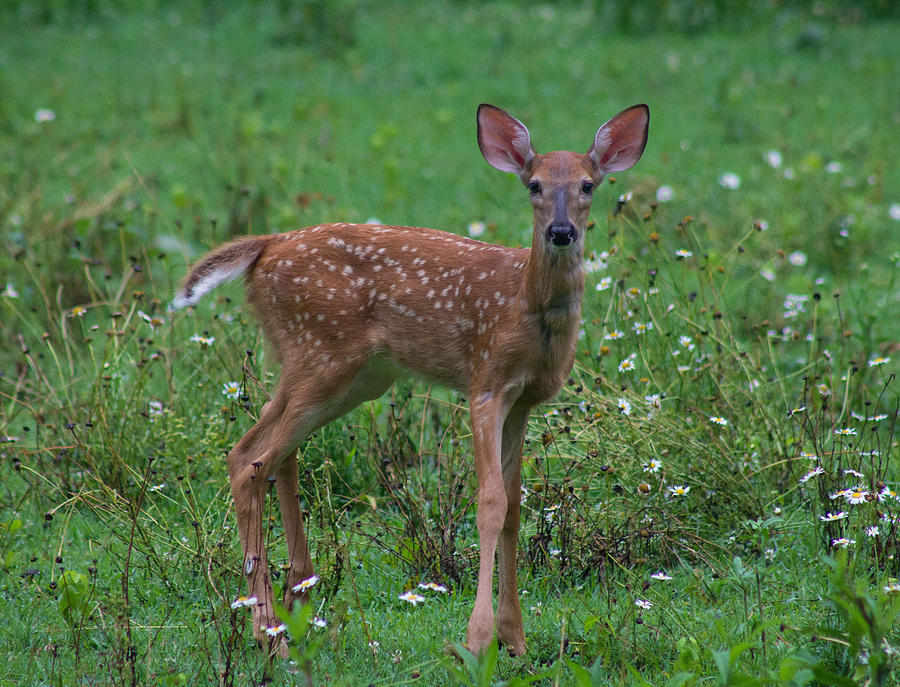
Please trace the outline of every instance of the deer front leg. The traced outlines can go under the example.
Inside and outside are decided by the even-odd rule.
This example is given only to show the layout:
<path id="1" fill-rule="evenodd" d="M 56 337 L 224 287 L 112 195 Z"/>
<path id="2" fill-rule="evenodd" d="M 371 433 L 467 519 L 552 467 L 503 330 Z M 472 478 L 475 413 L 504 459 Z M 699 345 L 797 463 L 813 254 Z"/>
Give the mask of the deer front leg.
<path id="1" fill-rule="evenodd" d="M 499 641 L 514 655 L 523 655 L 526 651 L 525 639 L 518 593 L 517 576 L 517 546 L 520 516 L 522 451 L 530 408 L 526 405 L 515 405 L 510 411 L 503 426 L 502 443 L 502 473 L 507 505 L 504 523 L 500 536 L 498 556 L 499 578 L 497 613 L 497 633 Z"/>
<path id="2" fill-rule="evenodd" d="M 499 399 L 494 399 L 489 392 L 475 397 L 471 410 L 474 456 L 478 488 L 477 525 L 480 543 L 479 573 L 475 604 L 469 621 L 467 633 L 467 644 L 474 653 L 481 653 L 492 641 L 494 630 L 493 593 L 493 578 L 494 560 L 499 536 L 503 526 L 507 508 L 507 499 L 503 484 L 500 456 L 501 433 L 503 410 Z"/>

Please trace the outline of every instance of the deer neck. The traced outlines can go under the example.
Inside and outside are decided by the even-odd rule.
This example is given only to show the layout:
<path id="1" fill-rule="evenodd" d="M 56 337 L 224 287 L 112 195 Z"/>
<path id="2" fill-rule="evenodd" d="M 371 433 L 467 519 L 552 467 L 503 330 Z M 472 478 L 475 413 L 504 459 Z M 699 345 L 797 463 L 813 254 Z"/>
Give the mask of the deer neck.
<path id="1" fill-rule="evenodd" d="M 580 319 L 580 303 L 584 289 L 583 250 L 580 244 L 568 250 L 555 250 L 544 241 L 538 239 L 532 247 L 526 267 L 523 289 L 527 315 L 537 319 L 544 334 L 562 335 L 574 331 Z"/>

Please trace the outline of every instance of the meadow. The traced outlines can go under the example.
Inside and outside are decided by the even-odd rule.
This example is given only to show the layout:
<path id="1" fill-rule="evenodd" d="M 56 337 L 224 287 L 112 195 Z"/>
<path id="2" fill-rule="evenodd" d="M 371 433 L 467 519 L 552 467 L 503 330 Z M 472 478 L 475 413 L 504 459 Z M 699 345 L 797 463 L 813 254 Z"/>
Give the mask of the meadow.
<path id="1" fill-rule="evenodd" d="M 0 685 L 462 684 L 467 685 L 895 685 L 900 681 L 900 464 L 897 444 L 900 272 L 900 17 L 891 3 L 646 2 L 525 3 L 430 0 L 423 2 L 14 1 L 0 5 L 0 630 Z M 481 101 L 501 106 L 526 123 L 538 150 L 587 150 L 597 126 L 632 103 L 650 104 L 650 139 L 641 162 L 597 189 L 589 235 L 583 329 L 570 379 L 557 398 L 532 414 L 524 452 L 519 578 L 529 653 L 516 659 L 496 647 L 477 659 L 461 645 L 476 586 L 477 544 L 468 398 L 410 380 L 315 434 L 302 452 L 299 486 L 317 573 L 312 605 L 286 617 L 293 661 L 267 661 L 252 641 L 236 531 L 223 456 L 255 420 L 279 373 L 237 283 L 221 288 L 187 311 L 166 312 L 182 274 L 205 250 L 239 234 L 279 232 L 330 220 L 429 226 L 511 246 L 529 241 L 531 214 L 525 188 L 484 164 L 475 141 L 475 111 Z M 274 492 L 268 517 L 272 572 L 277 587 L 287 557 Z"/>

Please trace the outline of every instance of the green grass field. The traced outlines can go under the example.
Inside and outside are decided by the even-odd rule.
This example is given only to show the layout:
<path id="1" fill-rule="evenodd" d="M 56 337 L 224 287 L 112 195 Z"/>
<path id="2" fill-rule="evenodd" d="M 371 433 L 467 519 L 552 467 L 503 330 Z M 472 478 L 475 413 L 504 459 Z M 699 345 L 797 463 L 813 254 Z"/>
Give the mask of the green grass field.
<path id="1" fill-rule="evenodd" d="M 18 0 L 0 5 L 0 647 L 0 685 L 488 684 L 593 685 L 895 685 L 900 679 L 900 464 L 897 447 L 900 270 L 900 18 L 891 3 L 708 3 L 684 1 L 568 3 L 421 2 L 29 2 Z M 597 190 L 577 362 L 560 396 L 532 414 L 524 456 L 519 575 L 529 652 L 524 658 L 453 656 L 474 601 L 477 541 L 467 398 L 411 381 L 316 433 L 302 453 L 300 489 L 318 575 L 312 610 L 289 623 L 294 662 L 267 662 L 252 644 L 248 610 L 231 605 L 245 590 L 223 456 L 255 419 L 279 373 L 235 283 L 216 291 L 188 312 L 165 312 L 180 279 L 199 254 L 235 235 L 282 231 L 329 220 L 430 226 L 513 246 L 530 240 L 528 191 L 484 163 L 474 139 L 478 103 L 496 103 L 527 123 L 538 150 L 587 149 L 599 124 L 638 101 L 651 106 L 650 142 L 639 164 Z M 276 587 L 287 555 L 273 492 L 268 523 Z M 428 581 L 446 586 L 415 607 L 398 596 Z"/>

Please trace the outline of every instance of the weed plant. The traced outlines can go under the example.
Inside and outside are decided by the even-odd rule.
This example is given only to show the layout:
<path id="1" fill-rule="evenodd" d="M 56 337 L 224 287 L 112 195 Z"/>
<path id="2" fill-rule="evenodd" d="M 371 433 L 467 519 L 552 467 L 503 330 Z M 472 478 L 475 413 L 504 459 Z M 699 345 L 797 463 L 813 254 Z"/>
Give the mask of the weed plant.
<path id="1" fill-rule="evenodd" d="M 712 7 L 701 23 L 641 38 L 632 26 L 649 20 L 612 2 L 607 8 L 426 2 L 405 14 L 387 3 L 339 4 L 335 14 L 317 15 L 312 5 L 153 4 L 152 11 L 96 2 L 97 14 L 51 3 L 14 3 L 0 10 L 0 684 L 417 684 L 890 685 L 900 679 L 896 90 L 900 60 L 892 21 L 860 21 L 881 16 L 878 3 L 861 3 L 848 15 L 824 2 L 817 11 L 759 9 L 738 17 Z M 527 239 L 528 203 L 514 182 L 480 167 L 467 113 L 491 99 L 532 123 L 545 147 L 578 147 L 600 122 L 585 119 L 638 101 L 651 100 L 651 143 L 640 166 L 598 190 L 576 367 L 557 399 L 531 417 L 524 457 L 519 572 L 530 654 L 510 660 L 495 648 L 479 659 L 452 643 L 462 636 L 478 566 L 468 398 L 420 383 L 398 383 L 385 397 L 318 431 L 302 452 L 300 493 L 319 579 L 311 606 L 283 616 L 295 664 L 269 663 L 253 647 L 223 456 L 257 417 L 278 373 L 236 284 L 173 317 L 164 309 L 187 265 L 205 247 L 247 230 L 258 234 L 329 220 L 383 220 L 436 226 L 515 246 Z M 267 504 L 272 573 L 277 586 L 287 557 L 274 496 Z M 617 28 L 600 27 L 603 11 L 620 8 Z M 162 57 L 149 65 L 135 46 L 152 45 Z M 580 53 L 601 31 L 608 47 Z"/>

